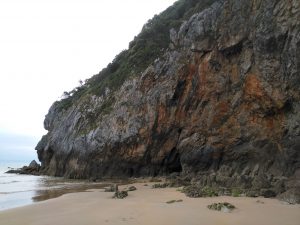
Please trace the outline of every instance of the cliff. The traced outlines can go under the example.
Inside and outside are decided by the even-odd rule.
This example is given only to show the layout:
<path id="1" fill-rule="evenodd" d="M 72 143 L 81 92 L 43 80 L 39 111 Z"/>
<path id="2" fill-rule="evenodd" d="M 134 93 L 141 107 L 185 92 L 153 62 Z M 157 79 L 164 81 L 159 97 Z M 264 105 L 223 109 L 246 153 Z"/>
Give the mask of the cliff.
<path id="1" fill-rule="evenodd" d="M 218 185 L 224 187 L 237 187 L 257 190 L 270 188 L 278 194 L 288 190 L 294 190 L 299 186 L 300 169 L 300 73 L 300 4 L 298 0 L 245 0 L 185 1 L 181 0 L 169 9 L 146 24 L 142 32 L 130 45 L 130 49 L 122 53 L 108 67 L 90 79 L 82 86 L 77 88 L 64 99 L 52 105 L 43 123 L 48 132 L 36 147 L 43 173 L 50 175 L 78 178 L 96 178 L 116 176 L 148 176 L 165 175 L 177 172 L 191 177 L 203 185 Z M 163 23 L 165 18 L 171 18 L 173 23 Z M 154 33 L 158 24 L 163 32 Z"/>

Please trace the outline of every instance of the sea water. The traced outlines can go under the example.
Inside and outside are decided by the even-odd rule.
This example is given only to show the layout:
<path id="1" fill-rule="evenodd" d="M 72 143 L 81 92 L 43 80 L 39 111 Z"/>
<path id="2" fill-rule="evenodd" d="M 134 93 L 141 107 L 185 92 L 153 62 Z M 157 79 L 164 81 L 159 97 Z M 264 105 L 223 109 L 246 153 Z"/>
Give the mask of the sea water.
<path id="1" fill-rule="evenodd" d="M 42 176 L 24 175 L 14 174 L 10 174 L 4 173 L 13 168 L 20 168 L 29 163 L 27 162 L 0 162 L 0 211 L 13 208 L 27 205 L 32 204 L 37 201 L 45 200 L 57 197 L 63 195 L 61 194 L 83 191 L 87 189 L 99 188 L 108 185 L 103 183 L 91 183 L 86 181 L 80 180 L 70 180 L 56 177 Z"/>
<path id="2" fill-rule="evenodd" d="M 12 168 L 20 168 L 26 164 L 22 162 L 0 162 L 0 210 L 2 210 L 30 204 L 32 203 L 32 198 L 35 194 L 35 191 L 44 178 L 42 177 L 28 175 L 6 174 L 5 172 Z"/>

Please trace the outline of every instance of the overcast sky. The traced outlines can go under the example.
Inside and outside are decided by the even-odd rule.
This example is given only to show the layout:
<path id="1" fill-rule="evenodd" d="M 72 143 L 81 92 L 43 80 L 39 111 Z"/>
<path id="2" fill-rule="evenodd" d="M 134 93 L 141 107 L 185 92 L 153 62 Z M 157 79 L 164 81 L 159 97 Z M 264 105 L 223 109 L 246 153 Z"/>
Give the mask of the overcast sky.
<path id="1" fill-rule="evenodd" d="M 127 48 L 129 43 L 140 31 L 146 21 L 173 4 L 176 0 L 46 0 L 0 0 L 0 79 L 1 83 L 0 94 L 0 160 L 11 156 L 16 157 L 15 151 L 24 157 L 21 151 L 29 158 L 35 156 L 34 148 L 36 143 L 46 131 L 42 128 L 44 117 L 52 103 L 58 99 L 64 91 L 69 91 L 78 85 L 79 79 L 84 80 L 99 72 L 104 67 L 122 50 Z"/>

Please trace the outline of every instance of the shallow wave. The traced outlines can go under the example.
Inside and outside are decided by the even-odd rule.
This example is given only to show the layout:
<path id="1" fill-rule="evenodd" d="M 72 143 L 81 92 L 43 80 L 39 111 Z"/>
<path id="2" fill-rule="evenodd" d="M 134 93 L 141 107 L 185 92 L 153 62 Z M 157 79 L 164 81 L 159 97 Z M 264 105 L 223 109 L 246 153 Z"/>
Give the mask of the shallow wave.
<path id="1" fill-rule="evenodd" d="M 33 192 L 38 190 L 21 190 L 23 191 L 19 191 L 5 192 L 0 192 L 0 194 L 8 195 L 9 194 L 23 193 L 28 192 Z"/>
<path id="2" fill-rule="evenodd" d="M 14 177 L 16 175 L 1 175 L 0 178 Z"/>
<path id="3" fill-rule="evenodd" d="M 5 182 L 0 182 L 0 184 L 8 184 L 22 182 L 20 181 L 9 181 Z"/>

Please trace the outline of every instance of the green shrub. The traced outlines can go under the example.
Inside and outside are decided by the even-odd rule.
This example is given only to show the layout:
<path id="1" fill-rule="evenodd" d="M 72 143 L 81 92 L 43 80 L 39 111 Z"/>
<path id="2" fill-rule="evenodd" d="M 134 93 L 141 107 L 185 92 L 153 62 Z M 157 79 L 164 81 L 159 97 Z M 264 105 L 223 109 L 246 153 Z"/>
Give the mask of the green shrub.
<path id="1" fill-rule="evenodd" d="M 232 189 L 232 196 L 235 197 L 240 197 L 240 196 L 242 193 L 243 192 L 239 189 Z"/>
<path id="2" fill-rule="evenodd" d="M 202 189 L 203 196 L 208 197 L 218 196 L 218 193 L 212 188 L 207 186 L 203 188 Z"/>
<path id="3" fill-rule="evenodd" d="M 182 192 L 186 194 L 186 196 L 194 198 L 205 197 L 209 197 L 218 196 L 218 195 L 217 191 L 216 191 L 210 187 L 206 186 L 207 187 L 202 187 L 195 185 L 191 185 L 189 186 L 183 187 Z"/>

